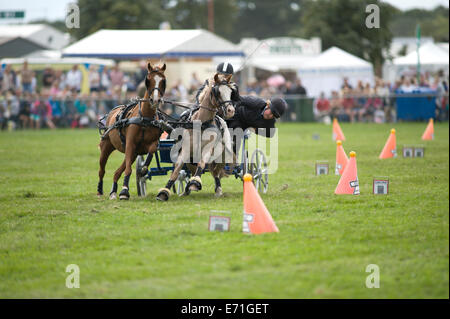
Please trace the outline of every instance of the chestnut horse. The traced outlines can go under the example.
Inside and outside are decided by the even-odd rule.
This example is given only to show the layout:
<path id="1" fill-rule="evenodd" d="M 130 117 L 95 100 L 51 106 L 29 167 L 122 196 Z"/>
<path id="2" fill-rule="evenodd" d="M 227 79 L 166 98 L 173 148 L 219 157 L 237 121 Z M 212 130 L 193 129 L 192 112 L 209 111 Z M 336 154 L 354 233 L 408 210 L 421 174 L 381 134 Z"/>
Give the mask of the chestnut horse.
<path id="1" fill-rule="evenodd" d="M 103 136 L 99 145 L 101 153 L 99 162 L 100 166 L 97 193 L 99 196 L 103 195 L 103 178 L 105 174 L 105 167 L 110 154 L 116 149 L 125 154 L 125 158 L 121 165 L 116 171 L 114 175 L 113 184 L 110 194 L 110 199 L 117 199 L 117 183 L 123 171 L 125 171 L 125 175 L 123 183 L 123 187 L 119 195 L 120 200 L 129 200 L 129 181 L 132 171 L 132 165 L 138 155 L 148 154 L 146 162 L 144 166 L 146 167 L 150 164 L 153 154 L 156 152 L 159 139 L 162 131 L 157 125 L 156 112 L 158 106 L 162 101 L 166 85 L 166 79 L 164 73 L 166 68 L 166 64 L 154 66 L 147 60 L 148 73 L 145 80 L 146 90 L 144 98 L 131 108 L 127 114 L 123 114 L 124 106 L 113 109 L 107 116 L 106 121 L 106 132 Z"/>

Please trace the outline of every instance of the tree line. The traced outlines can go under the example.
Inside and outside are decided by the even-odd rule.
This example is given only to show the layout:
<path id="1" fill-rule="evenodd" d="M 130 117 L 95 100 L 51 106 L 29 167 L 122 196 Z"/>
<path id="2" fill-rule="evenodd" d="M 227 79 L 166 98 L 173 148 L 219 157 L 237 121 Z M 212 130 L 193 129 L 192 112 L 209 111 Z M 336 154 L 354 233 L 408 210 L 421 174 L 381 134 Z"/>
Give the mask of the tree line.
<path id="1" fill-rule="evenodd" d="M 433 10 L 414 9 L 402 11 L 387 3 L 377 0 L 212 0 L 214 33 L 238 44 L 242 37 L 255 37 L 259 39 L 282 36 L 289 36 L 306 38 L 317 37 L 322 38 L 322 49 L 337 46 L 349 52 L 372 62 L 377 73 L 381 72 L 381 66 L 384 60 L 383 51 L 389 47 L 393 36 L 414 36 L 416 24 L 420 23 L 422 36 L 431 36 L 437 41 L 448 42 L 449 9 L 442 6 L 437 7 Z M 168 22 L 172 29 L 191 29 L 199 28 L 208 29 L 208 0 L 95 0 L 77 0 L 80 11 L 80 28 L 68 30 L 75 39 L 80 39 L 100 29 L 158 29 L 163 22 Z M 365 9 L 368 4 L 376 4 L 380 9 L 380 28 L 367 28 L 364 23 L 368 14 Z M 67 33 L 63 20 L 52 24 Z"/>

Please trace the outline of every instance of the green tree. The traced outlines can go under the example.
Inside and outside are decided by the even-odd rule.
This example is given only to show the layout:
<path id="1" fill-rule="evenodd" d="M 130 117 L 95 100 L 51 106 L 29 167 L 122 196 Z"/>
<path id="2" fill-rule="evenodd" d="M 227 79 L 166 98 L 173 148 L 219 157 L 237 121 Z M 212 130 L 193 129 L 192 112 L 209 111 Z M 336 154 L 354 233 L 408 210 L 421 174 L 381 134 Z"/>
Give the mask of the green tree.
<path id="1" fill-rule="evenodd" d="M 449 9 L 442 6 L 439 6 L 432 10 L 414 9 L 403 11 L 398 10 L 394 13 L 391 25 L 391 29 L 394 36 L 413 37 L 415 36 L 415 29 L 417 24 L 421 25 L 422 36 L 433 37 L 434 40 L 440 42 L 449 42 L 449 36 L 448 32 L 449 28 Z"/>
<path id="2" fill-rule="evenodd" d="M 322 49 L 325 50 L 333 46 L 336 46 L 355 55 L 368 60 L 373 63 L 376 75 L 380 75 L 382 64 L 384 60 L 383 51 L 389 48 L 392 38 L 392 34 L 389 28 L 392 16 L 396 9 L 388 4 L 375 0 L 366 1 L 354 0 L 317 0 L 305 2 L 301 14 L 299 26 L 291 31 L 291 35 L 309 38 L 312 37 L 320 37 L 322 40 Z M 366 13 L 366 6 L 370 4 L 377 4 L 380 10 L 380 28 L 368 28 L 365 23 L 369 13 Z"/>
<path id="3" fill-rule="evenodd" d="M 273 37 L 287 36 L 293 28 L 297 27 L 301 12 L 302 6 L 305 0 L 281 0 L 277 1 L 271 0 L 239 0 L 237 3 L 239 10 L 237 13 L 235 31 L 232 35 L 232 40 L 237 42 L 243 37 L 255 37 L 259 39 L 263 39 Z"/>
<path id="4" fill-rule="evenodd" d="M 196 28 L 208 29 L 208 11 L 207 0 L 177 0 L 174 5 L 170 10 L 173 17 L 172 26 L 173 28 L 182 29 L 198 29 Z M 233 39 L 236 29 L 235 24 L 238 8 L 236 0 L 222 1 L 216 0 L 213 1 L 214 33 L 227 39 Z"/>
<path id="5" fill-rule="evenodd" d="M 78 5 L 80 9 L 80 28 L 71 29 L 70 33 L 78 39 L 82 38 L 92 33 L 101 29 L 140 29 L 142 28 L 157 29 L 162 21 L 172 21 L 171 10 L 167 10 L 168 2 L 163 0 L 154 0 L 150 1 L 144 0 L 135 0 L 131 1 L 121 0 L 98 0 L 94 1 L 86 0 L 78 0 Z"/>

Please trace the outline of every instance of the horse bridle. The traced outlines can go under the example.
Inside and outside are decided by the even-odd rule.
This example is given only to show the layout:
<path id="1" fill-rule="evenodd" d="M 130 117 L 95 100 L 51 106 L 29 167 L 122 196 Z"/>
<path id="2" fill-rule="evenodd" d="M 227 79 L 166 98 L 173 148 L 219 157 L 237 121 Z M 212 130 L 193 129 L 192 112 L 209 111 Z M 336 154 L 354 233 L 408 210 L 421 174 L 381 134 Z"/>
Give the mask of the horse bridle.
<path id="1" fill-rule="evenodd" d="M 161 88 L 155 86 L 155 87 L 150 90 L 148 90 L 149 82 L 149 80 L 147 76 L 146 76 L 145 80 L 145 84 L 150 98 L 152 95 L 153 91 L 157 90 L 160 94 L 162 98 L 163 97 L 165 92 L 166 86 L 166 80 L 164 76 L 163 78 L 163 89 L 159 89 Z M 150 71 L 150 74 L 155 73 L 159 73 L 159 70 L 154 70 Z"/>
<path id="2" fill-rule="evenodd" d="M 219 87 L 222 85 L 227 85 L 227 87 L 229 83 L 225 81 L 223 81 L 219 83 L 212 86 L 210 94 L 210 99 L 214 98 L 215 102 L 216 100 L 217 105 L 216 106 L 218 110 L 222 112 L 222 116 L 226 114 L 226 104 L 230 103 L 232 105 L 233 100 L 228 100 L 220 101 Z M 212 112 L 216 112 L 217 110 L 202 106 L 199 107 L 207 109 Z"/>

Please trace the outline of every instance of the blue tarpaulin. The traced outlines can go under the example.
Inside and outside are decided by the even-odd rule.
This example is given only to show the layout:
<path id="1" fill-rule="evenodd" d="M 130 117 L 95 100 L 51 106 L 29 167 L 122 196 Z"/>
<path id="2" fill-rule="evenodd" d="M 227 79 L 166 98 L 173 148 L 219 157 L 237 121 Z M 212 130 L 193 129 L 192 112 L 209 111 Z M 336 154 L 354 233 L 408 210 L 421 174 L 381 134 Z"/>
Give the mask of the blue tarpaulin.
<path id="1" fill-rule="evenodd" d="M 394 93 L 398 94 L 396 100 L 397 116 L 397 120 L 428 120 L 435 117 L 435 107 L 436 91 L 428 88 L 421 88 L 410 92 L 405 92 L 398 90 Z"/>

